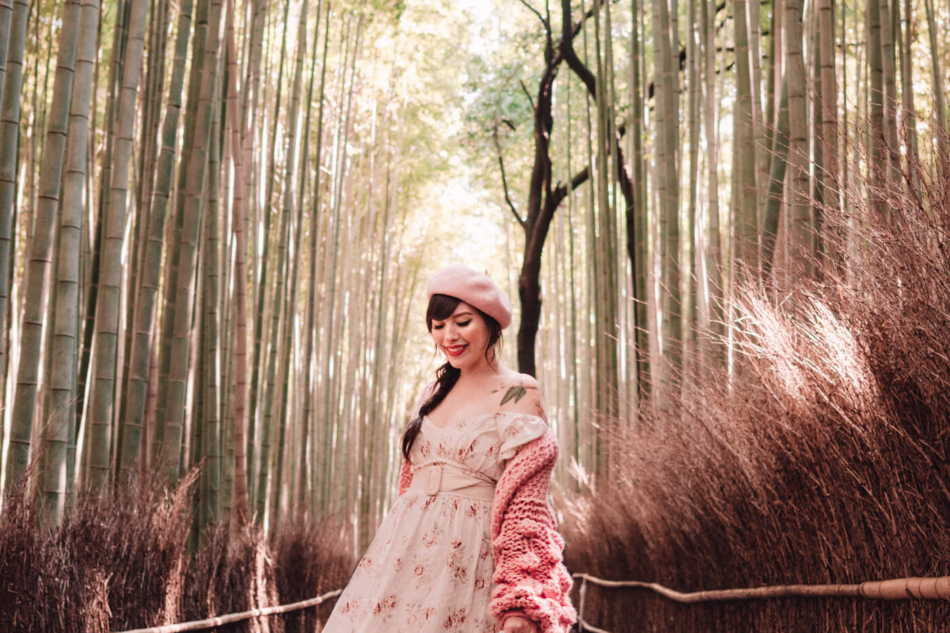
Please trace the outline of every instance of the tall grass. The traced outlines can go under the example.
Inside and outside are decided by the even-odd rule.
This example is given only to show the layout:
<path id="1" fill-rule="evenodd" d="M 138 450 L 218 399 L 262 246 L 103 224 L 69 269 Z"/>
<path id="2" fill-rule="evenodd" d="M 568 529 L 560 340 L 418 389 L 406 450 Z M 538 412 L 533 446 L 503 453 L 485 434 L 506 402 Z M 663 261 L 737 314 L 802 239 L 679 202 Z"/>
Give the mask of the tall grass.
<path id="1" fill-rule="evenodd" d="M 880 194 L 889 213 L 874 213 L 859 193 L 849 192 L 852 212 L 835 214 L 824 208 L 831 235 L 845 236 L 828 245 L 843 252 L 842 268 L 824 261 L 819 281 L 802 282 L 776 299 L 748 286 L 738 293 L 736 341 L 739 352 L 735 376 L 707 374 L 700 384 L 685 385 L 682 409 L 672 412 L 645 411 L 623 451 L 624 472 L 573 499 L 561 501 L 568 568 L 606 578 L 654 581 L 683 591 L 797 583 L 850 583 L 904 576 L 950 575 L 950 165 L 904 174 L 904 183 L 869 183 L 863 191 Z M 948 602 L 890 602 L 853 599 L 788 599 L 735 603 L 677 604 L 641 590 L 588 588 L 584 618 L 609 631 L 884 631 L 897 633 L 941 630 L 950 619 Z"/>
<path id="2" fill-rule="evenodd" d="M 197 553 L 187 551 L 191 520 L 190 499 L 198 473 L 196 469 L 171 492 L 157 476 L 141 479 L 136 488 L 122 489 L 114 496 L 82 495 L 57 529 L 40 527 L 37 497 L 17 491 L 6 500 L 0 518 L 0 628 L 3 632 L 102 633 L 198 619 L 309 598 L 342 585 L 354 565 L 336 522 L 324 517 L 289 523 L 270 538 L 255 526 L 236 528 L 225 522 L 208 526 Z M 332 603 L 317 610 L 231 625 L 218 631 L 301 631 L 302 625 L 327 616 Z"/>

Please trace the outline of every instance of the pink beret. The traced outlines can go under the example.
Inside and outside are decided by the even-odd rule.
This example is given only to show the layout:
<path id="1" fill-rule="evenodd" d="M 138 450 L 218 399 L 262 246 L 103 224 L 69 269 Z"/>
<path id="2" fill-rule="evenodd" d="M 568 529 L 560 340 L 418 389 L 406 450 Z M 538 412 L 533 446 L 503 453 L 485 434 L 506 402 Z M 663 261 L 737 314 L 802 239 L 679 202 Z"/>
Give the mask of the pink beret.
<path id="1" fill-rule="evenodd" d="M 441 269 L 429 279 L 427 289 L 427 298 L 431 299 L 434 294 L 443 294 L 457 298 L 477 308 L 497 320 L 502 329 L 508 327 L 512 318 L 512 308 L 507 298 L 499 287 L 487 275 L 463 264 L 454 264 Z"/>

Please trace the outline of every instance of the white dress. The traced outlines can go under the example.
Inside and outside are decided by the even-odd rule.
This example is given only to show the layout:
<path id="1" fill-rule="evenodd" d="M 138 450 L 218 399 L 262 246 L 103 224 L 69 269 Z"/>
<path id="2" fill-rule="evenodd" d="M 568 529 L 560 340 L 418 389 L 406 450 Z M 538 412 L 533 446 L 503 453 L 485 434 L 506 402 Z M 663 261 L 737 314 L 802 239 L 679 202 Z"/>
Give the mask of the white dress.
<path id="1" fill-rule="evenodd" d="M 323 629 L 327 633 L 428 633 L 451 631 L 470 633 L 493 633 L 501 629 L 488 610 L 495 584 L 491 581 L 494 568 L 490 532 L 492 502 L 441 490 L 431 498 L 422 488 L 411 487 L 395 501 L 338 599 Z M 548 426 L 542 418 L 528 414 L 502 411 L 455 421 L 442 429 L 425 418 L 410 453 L 413 473 L 428 463 L 449 462 L 464 469 L 467 473 L 494 484 L 501 477 L 506 465 L 522 445 L 543 435 Z"/>

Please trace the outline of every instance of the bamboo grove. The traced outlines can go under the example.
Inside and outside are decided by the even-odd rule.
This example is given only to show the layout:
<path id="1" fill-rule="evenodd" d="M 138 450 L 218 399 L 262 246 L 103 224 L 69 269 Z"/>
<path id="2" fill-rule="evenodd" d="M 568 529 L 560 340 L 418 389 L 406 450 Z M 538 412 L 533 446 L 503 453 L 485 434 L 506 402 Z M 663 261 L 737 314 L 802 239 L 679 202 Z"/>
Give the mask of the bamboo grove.
<path id="1" fill-rule="evenodd" d="M 483 25 L 493 43 L 472 54 L 464 46 L 485 38 L 471 24 L 487 3 L 296 0 L 124 0 L 101 6 L 98 0 L 0 0 L 0 365 L 4 491 L 27 484 L 56 523 L 82 490 L 105 492 L 156 471 L 173 484 L 199 464 L 194 531 L 227 517 L 275 526 L 290 514 L 325 512 L 353 518 L 358 550 L 366 545 L 394 493 L 398 441 L 407 408 L 434 367 L 427 354 L 420 290 L 462 225 L 500 241 L 488 266 L 516 301 L 516 349 L 504 348 L 509 364 L 539 377 L 561 440 L 560 481 L 587 471 L 603 477 L 619 466 L 615 453 L 644 403 L 674 409 L 710 366 L 732 365 L 733 296 L 740 284 L 767 285 L 778 301 L 792 280 L 817 274 L 816 262 L 841 258 L 826 248 L 824 212 L 844 206 L 855 171 L 895 182 L 912 164 L 947 162 L 945 91 L 950 10 L 930 0 L 764 0 L 650 0 L 499 2 Z M 447 182 L 481 187 L 469 200 L 446 199 Z"/>

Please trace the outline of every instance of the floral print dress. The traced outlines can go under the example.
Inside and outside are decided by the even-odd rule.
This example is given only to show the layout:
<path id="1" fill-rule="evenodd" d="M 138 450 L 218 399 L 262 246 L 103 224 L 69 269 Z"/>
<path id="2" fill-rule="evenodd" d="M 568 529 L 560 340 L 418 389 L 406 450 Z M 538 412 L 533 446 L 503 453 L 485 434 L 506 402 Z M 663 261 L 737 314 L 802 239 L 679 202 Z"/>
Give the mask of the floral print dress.
<path id="1" fill-rule="evenodd" d="M 422 488 L 410 487 L 396 502 L 383 521 L 335 605 L 323 629 L 324 633 L 433 633 L 437 632 L 492 633 L 501 629 L 488 609 L 495 585 L 492 580 L 494 568 L 490 532 L 492 502 L 441 490 L 431 498 Z M 507 463 L 522 445 L 544 434 L 548 424 L 538 415 L 501 411 L 456 421 L 441 429 L 425 417 L 411 452 L 412 473 L 429 463 L 448 463 L 473 476 L 493 484 L 501 477 Z"/>

